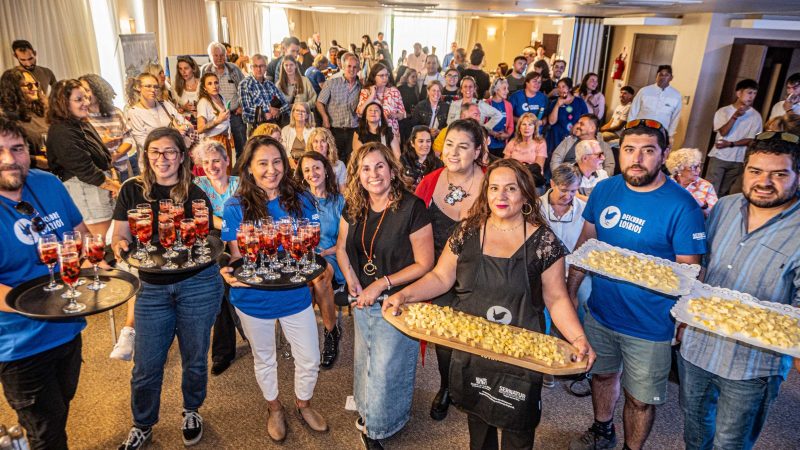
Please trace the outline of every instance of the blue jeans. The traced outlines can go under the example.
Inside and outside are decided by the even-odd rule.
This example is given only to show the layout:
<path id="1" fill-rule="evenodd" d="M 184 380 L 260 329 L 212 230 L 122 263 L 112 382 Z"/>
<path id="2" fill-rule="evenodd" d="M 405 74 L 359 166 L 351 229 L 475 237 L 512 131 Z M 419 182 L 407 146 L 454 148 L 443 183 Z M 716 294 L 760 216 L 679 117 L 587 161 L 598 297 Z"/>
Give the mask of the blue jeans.
<path id="1" fill-rule="evenodd" d="M 402 429 L 409 419 L 412 402 L 417 360 L 419 352 L 419 342 L 404 335 L 381 317 L 381 304 L 376 303 L 369 307 L 353 310 L 355 328 L 354 337 L 354 396 L 357 408 L 365 423 L 368 436 L 373 439 L 386 439 Z"/>
<path id="2" fill-rule="evenodd" d="M 777 396 L 782 379 L 778 375 L 747 380 L 730 380 L 716 375 L 692 364 L 679 355 L 678 362 L 680 378 L 680 402 L 684 415 L 684 438 L 686 449 L 691 450 L 709 449 L 722 450 L 747 450 L 752 449 L 764 425 L 770 405 Z"/>
<path id="3" fill-rule="evenodd" d="M 243 120 L 241 115 L 231 114 L 230 117 L 230 129 L 233 137 L 236 157 L 240 157 L 247 139 L 247 128 Z"/>
<path id="4" fill-rule="evenodd" d="M 142 282 L 142 288 L 137 297 L 135 305 L 136 334 L 131 389 L 131 405 L 134 424 L 141 427 L 152 426 L 158 422 L 164 368 L 170 346 L 177 334 L 181 356 L 183 407 L 189 410 L 197 410 L 205 400 L 208 374 L 207 361 L 211 329 L 219 310 L 223 291 L 223 284 L 218 265 L 214 264 L 186 280 L 171 285 L 158 285 Z"/>

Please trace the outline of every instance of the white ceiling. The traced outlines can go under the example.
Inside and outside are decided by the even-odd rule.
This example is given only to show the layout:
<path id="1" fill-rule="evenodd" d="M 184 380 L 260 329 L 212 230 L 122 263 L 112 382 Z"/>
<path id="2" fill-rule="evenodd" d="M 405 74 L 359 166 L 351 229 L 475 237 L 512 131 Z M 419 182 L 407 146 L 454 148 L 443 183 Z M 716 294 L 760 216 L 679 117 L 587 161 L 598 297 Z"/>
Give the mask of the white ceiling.
<path id="1" fill-rule="evenodd" d="M 435 5 L 435 13 L 488 15 L 495 14 L 515 14 L 519 17 L 548 15 L 548 11 L 536 11 L 526 12 L 525 9 L 539 9 L 552 10 L 560 15 L 579 16 L 594 16 L 607 17 L 636 14 L 661 14 L 672 15 L 690 13 L 708 12 L 742 14 L 780 14 L 784 16 L 800 16 L 800 0 L 612 0 L 428 0 L 264 0 L 263 3 L 281 3 L 289 7 L 305 9 L 322 6 L 336 6 L 335 12 L 358 10 L 365 12 L 373 12 L 379 9 L 391 9 L 380 4 L 389 2 L 394 8 L 411 9 L 419 8 L 423 5 Z"/>

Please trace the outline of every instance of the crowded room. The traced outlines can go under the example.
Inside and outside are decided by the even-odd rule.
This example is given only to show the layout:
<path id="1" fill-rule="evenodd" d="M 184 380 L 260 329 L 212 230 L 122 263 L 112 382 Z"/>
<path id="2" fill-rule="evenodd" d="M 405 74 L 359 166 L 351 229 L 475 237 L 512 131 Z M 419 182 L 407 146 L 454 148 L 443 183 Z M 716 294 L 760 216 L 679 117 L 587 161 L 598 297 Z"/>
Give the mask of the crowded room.
<path id="1" fill-rule="evenodd" d="M 0 21 L 0 450 L 200 449 L 441 450 L 800 450 L 800 86 L 800 6 L 796 0 L 435 0 L 2 0 Z"/>

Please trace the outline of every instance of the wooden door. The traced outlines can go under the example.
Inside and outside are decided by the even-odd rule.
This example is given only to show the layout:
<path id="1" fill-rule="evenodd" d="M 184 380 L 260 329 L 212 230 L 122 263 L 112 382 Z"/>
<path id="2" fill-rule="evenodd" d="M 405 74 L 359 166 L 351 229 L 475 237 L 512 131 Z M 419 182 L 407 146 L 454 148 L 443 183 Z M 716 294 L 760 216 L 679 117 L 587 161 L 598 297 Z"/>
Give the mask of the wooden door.
<path id="1" fill-rule="evenodd" d="M 658 65 L 671 64 L 675 47 L 676 35 L 658 35 L 636 34 L 634 38 L 634 47 L 631 59 L 631 63 L 628 82 L 637 92 L 640 88 L 654 83 Z"/>
<path id="2" fill-rule="evenodd" d="M 558 52 L 558 47 L 560 35 L 558 34 L 548 34 L 546 33 L 542 35 L 542 44 L 545 48 L 546 56 L 549 57 L 554 54 Z"/>

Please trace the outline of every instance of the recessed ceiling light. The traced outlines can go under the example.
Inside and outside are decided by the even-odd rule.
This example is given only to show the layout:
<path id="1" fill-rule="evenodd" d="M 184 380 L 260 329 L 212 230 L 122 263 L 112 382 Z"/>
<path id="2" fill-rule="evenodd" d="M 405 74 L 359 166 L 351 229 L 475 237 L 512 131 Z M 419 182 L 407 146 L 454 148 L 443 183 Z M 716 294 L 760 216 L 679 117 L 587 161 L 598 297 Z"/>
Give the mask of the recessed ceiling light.
<path id="1" fill-rule="evenodd" d="M 527 8 L 523 10 L 526 12 L 535 13 L 548 14 L 559 13 L 560 11 L 555 9 L 545 8 Z"/>

